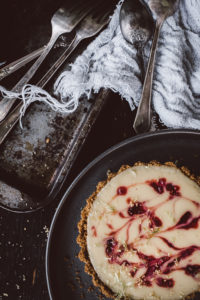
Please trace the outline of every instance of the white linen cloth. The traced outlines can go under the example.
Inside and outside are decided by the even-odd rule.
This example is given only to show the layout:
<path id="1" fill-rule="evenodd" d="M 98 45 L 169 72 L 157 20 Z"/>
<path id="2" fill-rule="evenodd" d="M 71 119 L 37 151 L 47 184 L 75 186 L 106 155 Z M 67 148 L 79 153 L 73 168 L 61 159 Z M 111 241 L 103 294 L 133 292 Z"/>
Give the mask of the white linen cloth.
<path id="1" fill-rule="evenodd" d="M 159 115 L 162 122 L 167 126 L 173 128 L 189 128 L 200 129 L 200 0 L 180 0 L 179 6 L 176 12 L 165 21 L 161 30 L 158 46 L 154 75 L 152 100 L 154 109 Z M 46 101 L 55 110 L 63 112 L 69 112 L 73 111 L 77 108 L 80 97 L 85 96 L 89 98 L 92 92 L 97 93 L 102 87 L 110 89 L 115 92 L 119 93 L 123 99 L 127 100 L 132 110 L 138 105 L 141 95 L 142 87 L 141 64 L 138 58 L 143 55 L 139 50 L 125 41 L 121 33 L 119 23 L 119 13 L 122 1 L 120 1 L 112 17 L 109 25 L 87 48 L 76 60 L 71 66 L 69 70 L 63 72 L 56 81 L 54 87 L 55 95 L 62 100 L 58 101 L 42 89 L 29 85 L 25 86 L 21 96 L 24 103 L 22 115 L 29 104 L 34 101 Z M 146 65 L 150 50 L 151 42 L 146 45 L 144 51 L 143 60 Z M 16 96 L 7 91 L 2 87 L 0 87 L 1 92 L 11 97 Z"/>

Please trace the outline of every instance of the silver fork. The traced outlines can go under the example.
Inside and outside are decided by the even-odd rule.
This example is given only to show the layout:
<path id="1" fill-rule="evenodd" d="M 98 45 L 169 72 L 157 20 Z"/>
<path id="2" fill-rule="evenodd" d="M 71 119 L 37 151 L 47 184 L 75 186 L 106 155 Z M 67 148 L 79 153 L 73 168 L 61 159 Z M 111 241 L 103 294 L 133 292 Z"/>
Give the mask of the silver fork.
<path id="1" fill-rule="evenodd" d="M 100 11 L 98 10 L 99 6 L 98 6 L 84 19 L 83 19 L 77 27 L 75 31 L 75 36 L 71 43 L 66 49 L 63 53 L 53 65 L 50 69 L 36 85 L 43 88 L 49 81 L 58 69 L 65 61 L 78 45 L 82 40 L 93 37 L 94 36 L 102 30 L 104 26 L 108 24 L 109 20 L 109 16 L 111 12 L 112 8 L 113 7 L 107 7 L 107 8 L 106 12 L 105 10 Z"/>
<path id="2" fill-rule="evenodd" d="M 29 80 L 33 77 L 37 70 L 48 54 L 59 36 L 65 33 L 71 32 L 77 25 L 87 14 L 91 8 L 89 4 L 88 6 L 88 1 L 76 1 L 72 7 L 62 7 L 57 10 L 51 19 L 52 33 L 50 40 L 41 55 L 27 72 L 15 86 L 12 90 L 12 92 L 20 92 L 25 84 L 29 82 Z M 8 113 L 10 109 L 15 102 L 17 98 L 9 99 L 5 97 L 0 102 L 0 123 Z"/>
<path id="3" fill-rule="evenodd" d="M 112 8 L 111 6 L 107 7 L 106 13 L 102 8 L 102 6 L 100 11 L 98 5 L 86 18 L 81 21 L 76 30 L 75 36 L 73 40 L 69 46 L 58 60 L 54 64 L 51 68 L 42 78 L 36 85 L 43 88 L 58 69 L 69 56 L 79 43 L 82 39 L 90 38 L 94 36 L 103 29 L 104 26 L 108 24 L 109 20 L 109 16 L 111 12 Z M 20 111 L 23 104 L 21 101 L 8 116 L 0 125 L 0 146 L 4 140 L 18 121 L 20 116 Z"/>
<path id="4" fill-rule="evenodd" d="M 40 48 L 33 51 L 34 52 L 29 53 L 26 55 L 6 65 L 1 68 L 0 69 L 0 81 L 18 70 L 33 60 L 40 56 L 45 49 L 46 47 L 46 45 Z"/>

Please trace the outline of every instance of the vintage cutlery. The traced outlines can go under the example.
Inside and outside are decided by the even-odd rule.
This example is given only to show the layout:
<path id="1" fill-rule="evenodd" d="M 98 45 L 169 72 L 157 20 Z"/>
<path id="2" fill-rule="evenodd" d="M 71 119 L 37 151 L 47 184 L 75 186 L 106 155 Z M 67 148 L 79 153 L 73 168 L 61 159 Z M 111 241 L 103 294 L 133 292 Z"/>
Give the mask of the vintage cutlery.
<path id="1" fill-rule="evenodd" d="M 126 41 L 135 46 L 139 51 L 138 52 L 140 53 L 152 35 L 155 29 L 155 24 L 153 19 L 151 15 L 151 12 L 148 7 L 144 5 L 141 1 L 137 0 L 138 1 L 130 1 L 126 0 L 123 4 L 120 11 L 120 26 L 122 34 Z M 141 71 L 144 78 L 145 75 L 144 66 L 141 63 Z M 140 58 L 138 56 L 138 61 Z"/>
<path id="2" fill-rule="evenodd" d="M 65 51 L 62 55 L 54 64 L 48 72 L 43 77 L 36 85 L 40 87 L 44 87 L 53 75 L 63 63 L 72 52 L 82 39 L 90 38 L 94 36 L 103 29 L 104 26 L 108 24 L 109 20 L 109 16 L 113 7 L 110 5 L 111 3 L 104 5 L 101 3 L 99 7 L 99 5 L 94 8 L 87 17 L 85 17 L 77 27 L 75 36 L 69 47 Z M 0 145 L 4 141 L 7 136 L 19 119 L 20 115 L 21 108 L 24 103 L 20 102 L 0 125 Z"/>
<path id="3" fill-rule="evenodd" d="M 150 0 L 149 5 L 150 9 L 156 14 L 156 23 L 154 35 L 152 43 L 150 56 L 144 83 L 142 94 L 133 127 L 136 133 L 140 133 L 148 131 L 151 125 L 151 108 L 152 86 L 155 58 L 160 31 L 163 24 L 167 17 L 173 14 L 178 4 L 178 0 L 167 0 L 163 1 L 157 0 Z M 136 3 L 138 3 L 138 7 L 142 4 L 146 9 L 146 4 L 141 0 L 136 0 L 134 1 L 130 0 L 126 0 L 123 4 L 121 9 L 124 10 L 129 5 L 132 10 L 134 15 L 134 10 L 136 6 Z M 140 27 L 146 31 L 146 26 L 143 27 L 143 9 L 141 12 L 137 10 L 137 15 L 139 20 L 141 17 Z M 148 8 L 146 11 L 149 14 L 148 19 L 153 18 Z M 126 31 L 125 30 L 121 32 L 125 35 Z M 126 38 L 130 42 L 132 40 Z M 127 19 L 130 20 L 130 18 Z"/>
<path id="4" fill-rule="evenodd" d="M 70 6 L 63 7 L 57 10 L 53 16 L 51 20 L 52 30 L 52 34 L 49 42 L 40 56 L 33 65 L 15 86 L 12 90 L 14 92 L 21 92 L 22 88 L 33 76 L 53 46 L 59 36 L 62 34 L 71 32 L 76 26 L 87 14 L 91 8 L 91 2 L 84 1 L 84 2 L 80 1 L 76 1 L 74 5 L 70 7 Z M 11 99 L 5 98 L 0 101 L 0 122 L 3 120 L 16 100 L 16 98 Z"/>
<path id="5" fill-rule="evenodd" d="M 18 70 L 30 62 L 35 59 L 42 54 L 42 53 L 45 49 L 46 46 L 44 46 L 40 48 L 18 59 L 13 62 L 12 62 L 5 66 L 0 69 L 0 81 L 10 75 L 14 72 Z"/>

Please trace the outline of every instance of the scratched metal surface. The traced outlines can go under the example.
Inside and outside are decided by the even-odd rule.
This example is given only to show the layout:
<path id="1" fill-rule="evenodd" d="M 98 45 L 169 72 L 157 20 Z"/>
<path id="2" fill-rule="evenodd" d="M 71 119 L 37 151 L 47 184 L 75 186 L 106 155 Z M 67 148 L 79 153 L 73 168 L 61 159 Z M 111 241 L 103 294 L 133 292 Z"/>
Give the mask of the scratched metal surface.
<path id="1" fill-rule="evenodd" d="M 42 205 L 46 202 L 50 202 L 59 190 L 64 179 L 67 175 L 77 154 L 80 149 L 106 98 L 107 91 L 103 91 L 94 102 L 82 101 L 77 109 L 73 114 L 67 115 L 60 114 L 53 111 L 46 105 L 42 103 L 37 103 L 32 106 L 26 115 L 23 120 L 23 129 L 20 128 L 19 123 L 17 126 L 2 146 L 0 150 L 0 177 L 1 181 L 0 188 L 0 199 L 12 208 L 21 209 L 33 209 L 38 205 Z M 8 185 L 2 184 L 3 182 Z"/>

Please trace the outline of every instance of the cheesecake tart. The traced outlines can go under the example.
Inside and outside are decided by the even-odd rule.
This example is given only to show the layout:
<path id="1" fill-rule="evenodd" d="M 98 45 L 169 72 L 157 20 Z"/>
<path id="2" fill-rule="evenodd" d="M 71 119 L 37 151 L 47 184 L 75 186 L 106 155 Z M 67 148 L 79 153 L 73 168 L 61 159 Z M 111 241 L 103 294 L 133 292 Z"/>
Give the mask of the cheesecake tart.
<path id="1" fill-rule="evenodd" d="M 109 174 L 107 181 L 99 183 L 96 190 L 87 200 L 87 204 L 81 214 L 81 219 L 78 225 L 79 233 L 77 240 L 81 248 L 79 258 L 85 262 L 85 271 L 92 275 L 94 284 L 100 287 L 102 292 L 108 297 L 131 299 L 162 300 L 169 300 L 186 299 L 193 296 L 200 288 L 200 187 L 197 181 L 185 168 L 179 169 L 171 163 L 161 164 L 152 162 L 148 164 L 138 163 L 132 167 L 124 166 L 115 174 Z"/>

